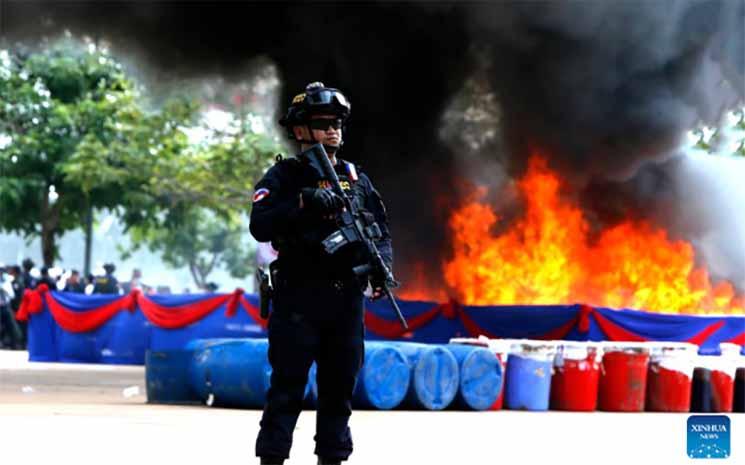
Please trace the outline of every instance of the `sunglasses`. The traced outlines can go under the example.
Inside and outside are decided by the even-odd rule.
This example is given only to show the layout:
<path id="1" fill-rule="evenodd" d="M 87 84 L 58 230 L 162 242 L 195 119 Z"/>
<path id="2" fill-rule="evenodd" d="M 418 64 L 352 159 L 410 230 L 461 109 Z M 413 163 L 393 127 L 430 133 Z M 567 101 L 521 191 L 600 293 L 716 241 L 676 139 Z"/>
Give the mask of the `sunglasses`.
<path id="1" fill-rule="evenodd" d="M 334 129 L 340 129 L 342 126 L 342 119 L 337 118 L 335 119 L 311 119 L 308 124 L 311 129 L 316 130 L 326 131 L 330 125 Z"/>

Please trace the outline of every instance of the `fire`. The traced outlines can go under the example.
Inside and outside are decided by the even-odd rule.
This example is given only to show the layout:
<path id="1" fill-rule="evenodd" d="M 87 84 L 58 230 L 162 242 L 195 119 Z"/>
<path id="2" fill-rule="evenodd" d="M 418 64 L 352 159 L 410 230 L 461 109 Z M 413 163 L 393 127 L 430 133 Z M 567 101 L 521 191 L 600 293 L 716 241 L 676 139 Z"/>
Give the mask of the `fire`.
<path id="1" fill-rule="evenodd" d="M 450 217 L 450 227 L 453 238 L 453 258 L 443 265 L 446 284 L 456 291 L 461 302 L 472 305 L 521 304 L 561 304 L 584 303 L 615 308 L 631 308 L 670 313 L 745 313 L 745 297 L 737 295 L 729 281 L 713 285 L 706 269 L 694 267 L 694 248 L 685 241 L 671 240 L 665 231 L 644 221 L 630 220 L 606 229 L 591 237 L 589 222 L 578 205 L 560 196 L 561 181 L 541 157 L 532 157 L 526 175 L 516 185 L 525 203 L 525 214 L 497 235 L 493 231 L 501 220 L 484 200 L 487 190 L 479 187 L 469 200 Z"/>
<path id="2" fill-rule="evenodd" d="M 405 282 L 403 288 L 396 292 L 396 296 L 403 299 L 414 301 L 433 301 L 444 302 L 449 299 L 445 291 L 441 289 L 435 289 L 434 285 L 428 281 L 425 266 L 421 263 L 416 263 L 414 271 L 414 278 Z"/>

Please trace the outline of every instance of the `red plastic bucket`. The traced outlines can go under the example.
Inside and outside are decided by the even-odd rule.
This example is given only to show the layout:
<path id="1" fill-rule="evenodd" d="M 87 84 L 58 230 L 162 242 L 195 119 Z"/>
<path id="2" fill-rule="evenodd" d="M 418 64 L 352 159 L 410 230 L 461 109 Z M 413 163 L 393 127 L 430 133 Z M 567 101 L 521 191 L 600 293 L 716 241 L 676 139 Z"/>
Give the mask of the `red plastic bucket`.
<path id="1" fill-rule="evenodd" d="M 708 367 L 711 371 L 712 405 L 712 411 L 717 412 L 733 412 L 735 384 L 735 377 L 738 366 L 741 359 L 740 354 L 741 349 L 739 345 L 728 343 L 720 343 L 721 354 L 716 363 L 711 359 L 709 360 Z"/>
<path id="2" fill-rule="evenodd" d="M 572 342 L 566 341 L 559 344 L 554 364 L 554 372 L 551 385 L 551 409 L 556 410 L 581 411 L 595 411 L 597 404 L 599 379 L 600 375 L 600 360 L 602 356 L 602 352 L 597 344 L 582 342 Z"/>
<path id="3" fill-rule="evenodd" d="M 500 389 L 498 397 L 489 409 L 490 410 L 500 410 L 503 408 L 504 396 L 504 391 L 505 383 L 503 382 Z M 502 369 L 502 373 L 506 373 L 507 361 L 507 354 L 497 353 L 496 354 Z"/>
<path id="4" fill-rule="evenodd" d="M 643 343 L 632 343 L 615 342 L 603 344 L 603 356 L 599 386 L 598 409 L 606 411 L 639 412 L 644 410 L 648 366 L 649 360 L 649 350 Z"/>
<path id="5" fill-rule="evenodd" d="M 502 386 L 499 394 L 494 404 L 490 408 L 490 410 L 502 410 L 504 403 L 504 395 L 506 383 L 506 372 L 510 346 L 515 340 L 511 339 L 505 339 L 501 340 L 491 340 L 489 345 L 491 350 L 495 353 L 501 365 L 504 375 Z"/>
<path id="6" fill-rule="evenodd" d="M 713 398 L 713 411 L 718 412 L 732 412 L 733 406 L 734 384 L 734 375 L 735 369 L 729 370 L 712 370 L 711 374 L 711 378 Z"/>
<path id="7" fill-rule="evenodd" d="M 650 358 L 647 382 L 646 401 L 646 410 L 661 412 L 690 412 L 692 379 L 693 372 L 698 346 L 688 343 L 661 342 L 650 344 Z"/>

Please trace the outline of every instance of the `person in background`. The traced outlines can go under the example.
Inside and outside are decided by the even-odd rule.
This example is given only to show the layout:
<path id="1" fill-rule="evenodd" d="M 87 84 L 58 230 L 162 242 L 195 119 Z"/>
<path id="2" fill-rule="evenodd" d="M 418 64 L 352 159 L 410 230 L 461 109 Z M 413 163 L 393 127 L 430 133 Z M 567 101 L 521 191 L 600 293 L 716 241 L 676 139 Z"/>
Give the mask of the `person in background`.
<path id="1" fill-rule="evenodd" d="M 6 278 L 5 272 L 11 270 L 7 270 L 4 266 L 0 265 L 0 348 L 19 349 L 23 349 L 24 346 L 23 333 L 15 319 L 15 312 L 13 309 L 13 303 L 15 296 L 14 288 L 11 281 Z"/>
<path id="2" fill-rule="evenodd" d="M 142 271 L 138 268 L 134 268 L 132 272 L 132 276 L 129 282 L 122 283 L 122 288 L 124 293 L 128 293 L 135 289 L 140 289 L 144 294 L 148 294 L 151 288 L 142 282 Z"/>
<path id="3" fill-rule="evenodd" d="M 120 294 L 120 287 L 118 281 L 113 274 L 116 269 L 115 265 L 112 263 L 106 263 L 103 267 L 105 271 L 105 275 L 96 277 L 94 283 L 93 294 Z"/>
<path id="4" fill-rule="evenodd" d="M 67 280 L 66 284 L 63 290 L 66 292 L 81 293 L 85 293 L 85 286 L 80 278 L 80 274 L 78 270 L 73 269 L 70 275 Z"/>
<path id="5" fill-rule="evenodd" d="M 85 284 L 86 294 L 92 294 L 96 279 L 94 275 L 90 273 L 86 276 L 85 280 Z"/>
<path id="6" fill-rule="evenodd" d="M 17 312 L 20 307 L 21 302 L 23 295 L 24 290 L 21 266 L 14 265 L 8 268 L 8 274 L 12 279 L 11 284 L 13 291 L 13 297 L 11 301 L 11 306 L 13 313 Z"/>
<path id="7" fill-rule="evenodd" d="M 50 291 L 57 291 L 57 280 L 50 276 L 48 267 L 43 266 L 40 271 L 41 276 L 37 284 L 46 284 Z"/>
<path id="8" fill-rule="evenodd" d="M 6 269 L 4 265 L 0 264 L 0 348 L 2 348 L 10 346 L 9 340 L 11 336 L 8 327 L 8 321 L 13 319 L 11 307 L 10 305 L 12 297 L 12 288 L 6 283 L 5 276 Z"/>
<path id="9" fill-rule="evenodd" d="M 214 293 L 218 291 L 219 287 L 215 282 L 208 282 L 205 286 L 206 293 L 207 292 Z"/>
<path id="10" fill-rule="evenodd" d="M 32 276 L 31 272 L 35 265 L 35 263 L 29 258 L 25 258 L 22 263 L 23 271 L 22 275 L 23 289 L 35 289 L 38 284 L 38 280 Z"/>
<path id="11" fill-rule="evenodd" d="M 38 281 L 31 273 L 35 265 L 35 263 L 29 258 L 22 260 L 20 274 L 18 277 L 18 293 L 16 294 L 18 301 L 15 311 L 17 311 L 20 306 L 21 301 L 26 289 L 31 290 L 36 288 Z M 19 349 L 22 349 L 26 347 L 27 337 L 28 331 L 27 322 L 21 322 L 17 321 L 18 326 L 22 334 L 21 341 Z"/>

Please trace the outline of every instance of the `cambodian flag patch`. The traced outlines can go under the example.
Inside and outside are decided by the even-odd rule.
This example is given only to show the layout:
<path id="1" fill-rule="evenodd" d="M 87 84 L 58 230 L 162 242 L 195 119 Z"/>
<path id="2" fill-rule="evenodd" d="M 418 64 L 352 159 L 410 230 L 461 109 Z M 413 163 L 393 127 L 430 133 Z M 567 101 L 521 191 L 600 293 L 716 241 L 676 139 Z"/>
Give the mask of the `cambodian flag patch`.
<path id="1" fill-rule="evenodd" d="M 259 188 L 261 189 L 256 190 L 253 197 L 253 202 L 255 203 L 260 201 L 269 195 L 270 191 L 268 189 L 264 188 Z"/>
<path id="2" fill-rule="evenodd" d="M 357 174 L 355 165 L 351 163 L 347 162 L 346 163 L 346 167 L 348 175 L 351 180 L 355 182 L 358 181 L 358 174 Z"/>

